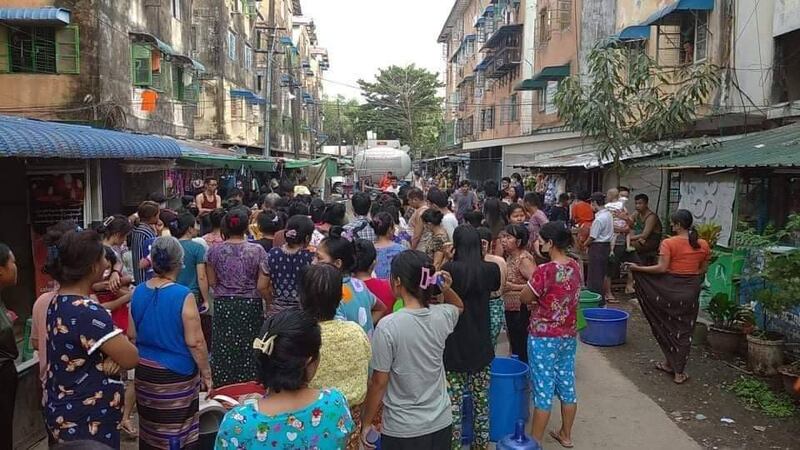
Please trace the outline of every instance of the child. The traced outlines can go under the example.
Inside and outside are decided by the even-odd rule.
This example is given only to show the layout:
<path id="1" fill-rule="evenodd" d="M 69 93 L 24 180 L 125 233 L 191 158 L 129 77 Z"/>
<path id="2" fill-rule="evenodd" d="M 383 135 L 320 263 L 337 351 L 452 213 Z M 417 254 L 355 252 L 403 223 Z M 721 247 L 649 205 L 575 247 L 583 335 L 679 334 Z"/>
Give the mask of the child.
<path id="1" fill-rule="evenodd" d="M 607 194 L 607 202 L 604 207 L 610 211 L 614 219 L 613 223 L 615 232 L 614 239 L 612 243 L 611 254 L 614 255 L 614 249 L 619 234 L 624 234 L 626 241 L 626 248 L 628 252 L 635 251 L 630 242 L 630 228 L 627 220 L 623 216 L 627 216 L 627 210 L 625 206 L 628 200 L 627 196 L 622 196 L 618 189 L 612 187 Z"/>
<path id="2" fill-rule="evenodd" d="M 575 387 L 576 322 L 581 283 L 581 272 L 579 263 L 567 256 L 567 252 L 572 243 L 572 235 L 566 228 L 563 222 L 550 222 L 542 227 L 539 237 L 541 248 L 550 255 L 550 261 L 539 266 L 521 294 L 521 302 L 528 305 L 531 312 L 528 343 L 528 349 L 533 385 L 532 395 L 535 409 L 532 421 L 532 434 L 541 443 L 550 415 L 553 394 L 557 395 L 561 401 L 562 428 L 557 432 L 551 431 L 550 435 L 564 447 L 572 448 L 571 431 L 577 409 L 577 400 Z"/>
<path id="3" fill-rule="evenodd" d="M 342 272 L 342 299 L 337 311 L 337 318 L 358 323 L 371 338 L 375 324 L 385 313 L 386 307 L 383 303 L 378 301 L 361 280 L 355 279 L 350 276 L 355 264 L 355 251 L 353 243 L 341 236 L 342 227 L 336 226 L 330 229 L 329 236 L 322 241 L 317 249 L 315 263 L 324 263 L 331 264 Z"/>
<path id="4" fill-rule="evenodd" d="M 386 279 L 373 277 L 376 266 L 377 250 L 373 243 L 367 240 L 362 239 L 354 242 L 355 256 L 355 262 L 352 273 L 353 278 L 363 281 L 369 290 L 374 295 L 387 307 L 387 313 L 393 311 L 395 300 L 388 278 L 388 270 Z M 388 263 L 391 264 L 391 259 Z"/>

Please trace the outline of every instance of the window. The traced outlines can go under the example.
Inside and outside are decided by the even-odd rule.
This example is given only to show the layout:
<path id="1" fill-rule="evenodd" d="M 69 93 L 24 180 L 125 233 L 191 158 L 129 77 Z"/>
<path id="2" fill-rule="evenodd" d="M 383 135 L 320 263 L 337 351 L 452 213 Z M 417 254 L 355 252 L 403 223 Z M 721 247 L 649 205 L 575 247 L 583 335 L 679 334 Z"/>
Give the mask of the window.
<path id="1" fill-rule="evenodd" d="M 708 55 L 708 11 L 689 11 L 676 16 L 678 20 L 669 25 L 658 25 L 657 42 L 657 63 L 663 67 L 673 67 L 683 65 L 689 65 L 705 61 Z"/>
<path id="2" fill-rule="evenodd" d="M 544 45 L 548 42 L 550 38 L 551 28 L 551 22 L 550 11 L 546 8 L 539 12 L 539 31 L 538 35 L 539 39 L 539 45 Z"/>
<path id="3" fill-rule="evenodd" d="M 197 78 L 193 71 L 183 66 L 172 66 L 172 97 L 176 100 L 185 102 L 196 103 L 199 96 L 199 83 Z"/>
<path id="4" fill-rule="evenodd" d="M 80 70 L 79 33 L 78 26 L 68 26 L 63 28 L 45 27 L 26 27 L 12 28 L 0 27 L 0 72 L 58 74 L 78 74 Z"/>
<path id="5" fill-rule="evenodd" d="M 237 36 L 232 30 L 228 30 L 228 34 L 227 38 L 228 44 L 227 54 L 229 59 L 233 61 L 237 60 L 236 56 Z"/>
<path id="6" fill-rule="evenodd" d="M 146 44 L 138 44 L 134 43 L 132 46 L 132 74 L 133 84 L 136 86 L 151 86 L 153 82 L 152 70 L 153 62 L 153 55 L 152 48 Z"/>
<path id="7" fill-rule="evenodd" d="M 494 128 L 494 107 L 483 109 L 482 114 L 482 128 L 481 126 L 482 131 L 490 130 Z"/>
<path id="8" fill-rule="evenodd" d="M 243 1 L 241 0 L 230 0 L 231 2 L 231 10 L 234 12 L 240 12 L 240 1 Z"/>
<path id="9" fill-rule="evenodd" d="M 559 29 L 562 30 L 568 29 L 571 24 L 572 18 L 572 0 L 558 0 L 558 5 Z"/>
<path id="10" fill-rule="evenodd" d="M 245 65 L 245 69 L 252 69 L 253 59 L 253 48 L 246 44 L 244 52 Z"/>
<path id="11" fill-rule="evenodd" d="M 257 92 L 262 92 L 263 90 L 263 75 L 257 75 L 256 78 L 256 88 Z"/>
<path id="12" fill-rule="evenodd" d="M 518 115 L 518 96 L 519 95 L 515 94 L 510 97 L 509 108 L 510 108 L 509 115 L 510 122 L 517 122 L 519 118 Z"/>
<path id="13" fill-rule="evenodd" d="M 138 42 L 131 44 L 131 72 L 132 84 L 137 87 L 145 87 L 164 92 L 170 92 L 175 90 L 174 78 L 175 74 L 173 64 L 162 57 L 162 53 L 147 43 Z"/>
<path id="14" fill-rule="evenodd" d="M 182 20 L 182 3 L 181 5 L 182 0 L 171 0 L 171 7 L 172 17 L 178 20 Z"/>
<path id="15" fill-rule="evenodd" d="M 240 98 L 231 98 L 231 119 L 242 119 L 244 112 L 244 99 Z"/>
<path id="16" fill-rule="evenodd" d="M 542 89 L 538 90 L 538 103 L 539 109 L 538 107 L 539 112 L 545 112 L 547 104 L 546 91 L 545 89 Z"/>
<path id="17" fill-rule="evenodd" d="M 695 40 L 694 45 L 694 62 L 697 63 L 704 61 L 707 56 L 708 34 L 708 11 L 698 11 L 695 16 L 695 31 L 694 36 Z"/>

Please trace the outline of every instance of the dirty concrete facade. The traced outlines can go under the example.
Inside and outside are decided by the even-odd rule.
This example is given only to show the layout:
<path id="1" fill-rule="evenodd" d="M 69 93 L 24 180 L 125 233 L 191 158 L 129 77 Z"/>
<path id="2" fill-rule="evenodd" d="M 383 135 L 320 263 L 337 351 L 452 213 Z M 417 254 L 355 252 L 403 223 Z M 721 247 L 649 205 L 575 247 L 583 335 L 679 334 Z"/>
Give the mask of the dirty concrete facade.
<path id="1" fill-rule="evenodd" d="M 327 50 L 319 46 L 312 21 L 303 17 L 299 0 L 248 1 L 236 0 L 8 0 L 1 3 L 3 8 L 62 8 L 66 19 L 59 22 L 23 22 L 3 21 L 0 25 L 0 109 L 5 113 L 50 120 L 85 123 L 97 126 L 190 139 L 204 140 L 220 146 L 236 146 L 250 153 L 263 154 L 266 102 L 266 50 L 271 42 L 268 29 L 269 5 L 274 4 L 273 26 L 276 39 L 285 38 L 289 41 L 275 46 L 272 97 L 272 154 L 278 156 L 309 157 L 320 144 L 319 129 L 322 89 L 321 77 L 328 64 Z M 44 30 L 40 41 L 50 45 L 49 63 L 44 65 L 28 54 L 25 65 L 13 50 L 39 30 Z M 281 77 L 291 72 L 296 82 L 282 85 Z M 74 53 L 72 58 L 65 58 L 65 48 Z M 302 92 L 310 98 L 304 102 Z M 310 67 L 300 67 L 307 61 Z"/>
<path id="2" fill-rule="evenodd" d="M 175 12 L 172 0 L 132 0 L 128 2 L 118 2 L 109 0 L 68 2 L 64 1 L 11 0 L 4 2 L 4 7 L 33 8 L 53 7 L 69 9 L 71 15 L 69 25 L 77 28 L 77 49 L 79 53 L 79 70 L 73 70 L 68 73 L 44 73 L 34 70 L 9 70 L 10 73 L 0 73 L 0 108 L 10 112 L 43 119 L 84 122 L 110 127 L 178 137 L 192 137 L 194 133 L 193 119 L 196 107 L 193 103 L 177 100 L 173 97 L 170 86 L 166 86 L 149 106 L 142 110 L 142 94 L 145 89 L 134 85 L 132 78 L 132 44 L 138 33 L 145 33 L 168 45 L 174 52 L 186 56 L 181 63 L 189 66 L 188 55 L 191 50 L 191 29 L 190 22 L 191 0 L 176 0 L 180 5 Z M 11 44 L 31 30 L 25 25 L 0 24 L 0 38 Z"/>

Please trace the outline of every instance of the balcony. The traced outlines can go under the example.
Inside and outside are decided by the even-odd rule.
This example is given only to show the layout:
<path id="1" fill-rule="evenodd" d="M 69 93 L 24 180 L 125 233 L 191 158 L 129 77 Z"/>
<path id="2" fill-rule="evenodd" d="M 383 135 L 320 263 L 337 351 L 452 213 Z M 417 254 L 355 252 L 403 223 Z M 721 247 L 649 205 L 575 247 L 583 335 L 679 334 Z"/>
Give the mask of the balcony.
<path id="1" fill-rule="evenodd" d="M 519 65 L 521 62 L 521 49 L 518 47 L 505 47 L 496 53 L 494 59 L 494 69 L 497 71 L 508 71 Z"/>
<path id="2" fill-rule="evenodd" d="M 497 79 L 503 77 L 520 64 L 521 60 L 521 53 L 519 47 L 505 47 L 495 54 L 488 68 L 487 68 L 485 76 L 489 79 Z"/>

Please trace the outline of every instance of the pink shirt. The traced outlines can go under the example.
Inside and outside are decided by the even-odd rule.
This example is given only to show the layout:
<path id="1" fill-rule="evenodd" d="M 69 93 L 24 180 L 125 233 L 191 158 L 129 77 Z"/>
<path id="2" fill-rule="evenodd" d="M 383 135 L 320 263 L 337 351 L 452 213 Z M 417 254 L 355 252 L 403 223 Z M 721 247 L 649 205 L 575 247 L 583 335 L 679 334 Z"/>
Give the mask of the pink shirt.
<path id="1" fill-rule="evenodd" d="M 46 380 L 47 364 L 47 346 L 46 344 L 47 340 L 46 319 L 48 307 L 53 299 L 57 294 L 57 290 L 43 294 L 38 297 L 33 306 L 32 313 L 32 323 L 31 334 L 37 340 L 39 363 L 39 375 L 43 386 Z"/>
<path id="2" fill-rule="evenodd" d="M 575 260 L 570 260 L 566 265 L 555 262 L 549 262 L 539 266 L 528 284 L 531 289 L 538 299 L 535 303 L 529 306 L 531 312 L 529 330 L 530 335 L 537 337 L 574 337 L 576 333 L 576 323 L 581 285 L 581 267 Z"/>

